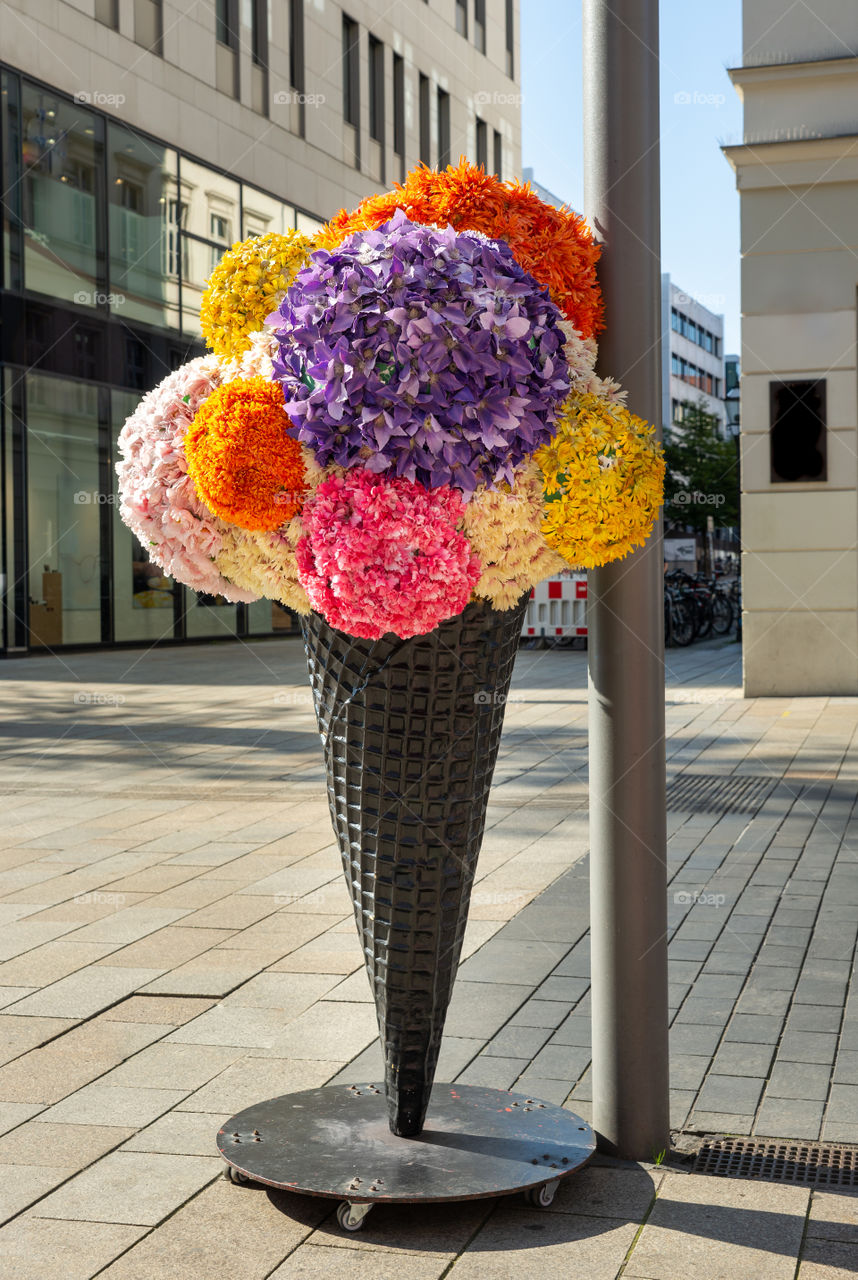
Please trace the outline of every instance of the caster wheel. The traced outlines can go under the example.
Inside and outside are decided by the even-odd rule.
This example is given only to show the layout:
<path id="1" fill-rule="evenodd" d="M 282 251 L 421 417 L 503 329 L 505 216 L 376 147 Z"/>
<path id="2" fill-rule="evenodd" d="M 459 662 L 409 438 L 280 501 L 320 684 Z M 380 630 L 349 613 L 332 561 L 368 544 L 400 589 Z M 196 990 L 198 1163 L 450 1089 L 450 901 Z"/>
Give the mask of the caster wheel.
<path id="1" fill-rule="evenodd" d="M 231 1182 L 236 1185 L 248 1185 L 251 1181 L 247 1176 L 232 1165 L 228 1165 L 224 1171 L 223 1175 L 224 1179 Z"/>
<path id="2" fill-rule="evenodd" d="M 337 1208 L 336 1215 L 339 1226 L 345 1231 L 353 1233 L 362 1229 L 371 1205 L 353 1205 L 348 1202 L 341 1202 Z"/>
<path id="3" fill-rule="evenodd" d="M 524 1193 L 526 1201 L 530 1204 L 540 1208 L 548 1208 L 552 1203 L 555 1197 L 556 1191 L 556 1183 L 546 1183 L 539 1186 L 530 1188 Z"/>

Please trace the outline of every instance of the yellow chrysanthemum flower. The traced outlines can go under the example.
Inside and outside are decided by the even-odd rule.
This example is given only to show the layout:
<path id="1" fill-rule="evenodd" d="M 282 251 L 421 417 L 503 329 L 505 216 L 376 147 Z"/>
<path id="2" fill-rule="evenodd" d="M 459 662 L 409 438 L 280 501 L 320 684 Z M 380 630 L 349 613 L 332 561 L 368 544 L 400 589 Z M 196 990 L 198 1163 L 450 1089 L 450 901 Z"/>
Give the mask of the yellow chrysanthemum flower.
<path id="1" fill-rule="evenodd" d="M 208 346 L 221 358 L 236 359 L 249 348 L 251 335 L 262 327 L 265 319 L 275 310 L 298 271 L 306 264 L 315 244 L 310 239 L 296 230 L 281 234 L 271 232 L 235 243 L 224 255 L 213 271 L 201 301 L 200 316 L 202 332 Z"/>
<path id="2" fill-rule="evenodd" d="M 588 395 L 569 397 L 557 418 L 558 430 L 551 442 L 538 450 L 535 457 L 542 472 L 546 504 L 542 530 L 546 540 L 569 564 L 593 568 L 621 558 L 645 541 L 651 531 L 663 498 L 664 458 L 651 426 L 621 405 Z"/>
<path id="3" fill-rule="evenodd" d="M 513 486 L 503 483 L 495 490 L 480 486 L 466 506 L 462 527 L 483 567 L 481 576 L 474 588 L 474 597 L 488 599 L 497 609 L 505 610 L 517 603 L 523 593 L 548 576 L 565 568 L 565 561 L 548 545 L 542 532 L 543 500 L 541 474 L 531 458 L 516 468 Z"/>

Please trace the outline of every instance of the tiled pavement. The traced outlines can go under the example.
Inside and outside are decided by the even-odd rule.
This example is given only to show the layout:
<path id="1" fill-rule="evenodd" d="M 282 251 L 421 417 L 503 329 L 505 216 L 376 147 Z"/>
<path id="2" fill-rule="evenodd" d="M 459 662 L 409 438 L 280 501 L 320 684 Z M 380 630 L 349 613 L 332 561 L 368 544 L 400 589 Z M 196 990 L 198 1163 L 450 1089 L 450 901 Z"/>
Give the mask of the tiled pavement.
<path id="1" fill-rule="evenodd" d="M 248 1103 L 288 1090 L 377 1074 L 373 1016 L 323 795 L 320 756 L 299 646 L 282 640 L 256 645 L 33 658 L 3 665 L 0 779 L 0 1163 L 10 1166 L 0 1188 L 0 1277 L 202 1278 L 225 1270 L 233 1277 L 489 1278 L 506 1276 L 835 1280 L 858 1271 L 858 1201 L 850 1195 L 689 1175 L 685 1168 L 597 1163 L 565 1185 L 547 1214 L 513 1200 L 416 1211 L 376 1208 L 362 1237 L 341 1235 L 326 1204 L 219 1181 L 212 1137 L 224 1119 Z M 858 1017 L 850 984 L 858 923 L 858 820 L 852 818 L 858 762 L 848 754 L 858 723 L 858 699 L 741 700 L 735 646 L 702 646 L 668 656 L 669 771 L 770 778 L 772 788 L 759 811 L 670 812 L 673 1121 L 686 1134 L 712 1131 L 858 1142 Z M 438 1077 L 517 1088 L 589 1113 L 585 656 L 575 652 L 520 653 L 462 965 Z"/>

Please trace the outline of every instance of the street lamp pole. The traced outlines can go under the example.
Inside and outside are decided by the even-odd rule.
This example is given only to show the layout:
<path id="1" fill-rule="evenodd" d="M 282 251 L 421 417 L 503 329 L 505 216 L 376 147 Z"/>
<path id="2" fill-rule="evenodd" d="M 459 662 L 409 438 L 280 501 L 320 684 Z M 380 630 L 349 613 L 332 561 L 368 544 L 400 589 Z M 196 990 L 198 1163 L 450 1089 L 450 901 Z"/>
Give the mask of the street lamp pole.
<path id="1" fill-rule="evenodd" d="M 629 1159 L 651 1159 L 669 1144 L 663 594 L 662 538 L 659 525 L 644 549 L 590 574 L 588 616 L 593 1072 L 593 1123 L 602 1149 Z M 604 249 L 599 272 L 605 304 L 606 330 L 599 340 L 599 368 L 624 383 L 632 411 L 661 428 L 661 277 L 660 250 L 658 0 L 584 0 L 584 154 L 585 212 Z"/>

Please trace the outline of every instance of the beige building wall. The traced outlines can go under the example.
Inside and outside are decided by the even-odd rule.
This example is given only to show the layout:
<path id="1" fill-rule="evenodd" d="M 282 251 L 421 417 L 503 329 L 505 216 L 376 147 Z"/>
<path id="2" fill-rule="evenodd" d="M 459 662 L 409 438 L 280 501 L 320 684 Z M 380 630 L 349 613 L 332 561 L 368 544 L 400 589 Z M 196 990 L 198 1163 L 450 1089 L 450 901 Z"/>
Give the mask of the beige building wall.
<path id="1" fill-rule="evenodd" d="M 406 165 L 411 168 L 419 160 L 419 74 L 430 80 L 432 163 L 438 158 L 437 88 L 450 93 L 451 156 L 476 159 L 476 116 L 486 121 L 492 168 L 494 129 L 502 136 L 504 177 L 520 176 L 521 156 L 518 20 L 519 0 L 513 5 L 512 77 L 507 74 L 506 6 L 494 0 L 487 6 L 486 53 L 477 48 L 473 4 L 468 4 L 470 22 L 467 37 L 456 30 L 456 0 L 346 0 L 304 0 L 305 76 L 303 114 L 290 81 L 289 0 L 270 3 L 266 78 L 252 60 L 251 0 L 234 0 L 239 20 L 235 56 L 216 40 L 215 0 L 192 5 L 176 0 L 116 0 L 117 31 L 95 17 L 114 10 L 106 0 L 4 0 L 0 61 L 68 94 L 90 94 L 92 103 L 116 118 L 250 182 L 320 219 L 399 179 L 401 163 L 393 150 L 393 51 L 405 59 Z M 355 165 L 356 131 L 343 119 L 343 12 L 359 25 L 360 163 Z M 369 33 L 385 44 L 385 137 L 383 149 L 369 135 Z M 161 54 L 146 48 L 161 8 Z M 228 91 L 237 79 L 238 97 Z"/>
<path id="2" fill-rule="evenodd" d="M 858 4 L 853 0 L 829 0 L 787 8 L 778 0 L 744 0 L 744 65 L 730 73 L 744 104 L 744 144 L 724 148 L 736 175 L 741 204 L 742 297 L 741 412 L 742 449 L 743 645 L 745 691 L 749 695 L 858 694 L 858 371 L 856 367 L 856 302 L 858 298 Z M 770 434 L 770 384 L 795 380 L 825 380 L 827 405 L 827 480 L 771 483 Z"/>

